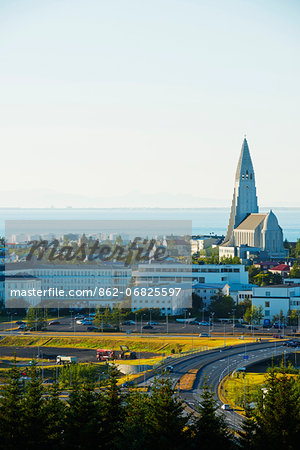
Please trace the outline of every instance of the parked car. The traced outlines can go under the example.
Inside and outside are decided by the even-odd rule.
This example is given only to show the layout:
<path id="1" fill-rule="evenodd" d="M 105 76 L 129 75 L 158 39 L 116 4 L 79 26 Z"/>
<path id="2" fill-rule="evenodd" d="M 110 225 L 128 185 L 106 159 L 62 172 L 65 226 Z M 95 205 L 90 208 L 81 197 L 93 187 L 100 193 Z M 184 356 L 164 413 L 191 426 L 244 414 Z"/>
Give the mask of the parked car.
<path id="1" fill-rule="evenodd" d="M 92 325 L 92 321 L 90 320 L 84 320 L 80 323 L 83 325 Z"/>
<path id="2" fill-rule="evenodd" d="M 200 332 L 199 337 L 210 337 L 212 336 L 208 333 L 201 333 Z"/>
<path id="3" fill-rule="evenodd" d="M 173 366 L 167 366 L 165 369 L 166 372 L 172 373 L 174 370 Z"/>
<path id="4" fill-rule="evenodd" d="M 48 325 L 51 325 L 49 326 L 54 325 L 60 325 L 60 322 L 58 321 L 50 321 Z"/>
<path id="5" fill-rule="evenodd" d="M 26 322 L 22 321 L 16 321 L 16 324 L 19 325 L 26 325 Z"/>
<path id="6" fill-rule="evenodd" d="M 132 320 L 127 320 L 123 322 L 123 325 L 135 325 L 135 322 Z"/>
<path id="7" fill-rule="evenodd" d="M 205 321 L 203 322 L 198 322 L 199 325 L 204 326 L 209 326 L 210 324 L 210 323 Z"/>
<path id="8" fill-rule="evenodd" d="M 251 330 L 258 330 L 258 328 L 252 325 L 250 325 L 246 327 L 248 328 L 246 329 Z"/>
<path id="9" fill-rule="evenodd" d="M 243 324 L 237 323 L 234 325 L 234 328 L 245 328 L 245 326 Z"/>
<path id="10" fill-rule="evenodd" d="M 76 320 L 76 324 L 82 324 L 83 323 L 83 319 L 78 319 L 80 320 Z"/>
<path id="11" fill-rule="evenodd" d="M 142 327 L 144 329 L 153 329 L 153 326 L 148 324 Z"/>
<path id="12" fill-rule="evenodd" d="M 159 325 L 159 323 L 155 321 L 151 321 L 146 324 L 150 325 Z"/>
<path id="13" fill-rule="evenodd" d="M 21 324 L 18 328 L 18 330 L 25 330 L 26 328 L 26 324 Z"/>
<path id="14" fill-rule="evenodd" d="M 88 326 L 87 329 L 88 332 L 95 332 L 99 331 L 99 328 L 95 326 Z"/>
<path id="15" fill-rule="evenodd" d="M 75 317 L 75 321 L 76 320 L 84 319 L 84 316 L 82 315 L 76 315 Z"/>

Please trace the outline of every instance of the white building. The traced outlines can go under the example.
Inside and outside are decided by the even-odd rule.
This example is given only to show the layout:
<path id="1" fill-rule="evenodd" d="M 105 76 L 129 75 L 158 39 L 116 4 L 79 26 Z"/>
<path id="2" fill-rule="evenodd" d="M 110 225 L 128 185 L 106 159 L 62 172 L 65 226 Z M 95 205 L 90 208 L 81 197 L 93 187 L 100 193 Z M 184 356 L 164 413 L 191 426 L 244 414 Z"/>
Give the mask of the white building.
<path id="1" fill-rule="evenodd" d="M 191 239 L 190 243 L 191 245 L 191 252 L 192 254 L 197 253 L 212 246 L 217 244 L 220 240 L 219 238 L 204 236 L 200 237 Z"/>
<path id="2" fill-rule="evenodd" d="M 17 307 L 23 308 L 24 304 L 19 300 L 23 299 L 29 307 L 34 307 L 40 303 L 42 297 L 38 293 L 41 289 L 41 281 L 37 278 L 33 276 L 27 274 L 13 275 L 5 276 L 4 282 L 1 290 L 0 291 L 4 292 L 5 306 L 8 307 L 19 308 Z M 33 294 L 35 291 L 36 295 Z"/>
<path id="3" fill-rule="evenodd" d="M 226 283 L 237 283 L 245 285 L 248 284 L 248 273 L 245 269 L 245 265 L 233 265 L 211 264 L 198 265 L 196 264 L 185 264 L 175 263 L 170 261 L 169 263 L 163 263 L 139 264 L 137 270 L 133 270 L 133 276 L 138 286 L 156 285 L 160 284 L 189 282 L 193 284 L 196 283 L 208 283 L 213 284 L 225 282 Z"/>
<path id="4" fill-rule="evenodd" d="M 300 283 L 297 284 L 289 285 L 285 284 L 260 287 L 253 287 L 252 305 L 258 307 L 262 306 L 264 315 L 264 319 L 269 319 L 272 321 L 274 315 L 280 314 L 281 310 L 286 317 L 290 309 L 291 310 L 300 310 Z"/>
<path id="5" fill-rule="evenodd" d="M 193 290 L 203 301 L 205 306 L 209 305 L 213 296 L 216 295 L 221 292 L 221 293 L 225 295 L 229 295 L 229 285 L 226 283 L 217 283 L 213 284 L 205 283 L 197 283 L 193 285 Z"/>
<path id="6" fill-rule="evenodd" d="M 162 315 L 171 315 L 182 314 L 185 309 L 192 307 L 192 288 L 190 283 L 182 283 L 178 284 L 169 284 L 157 287 L 158 296 L 152 291 L 150 296 L 149 293 L 145 296 L 143 289 L 133 289 L 132 302 L 132 310 L 134 311 L 145 308 L 160 308 Z M 148 290 L 144 288 L 147 293 Z"/>
<path id="7" fill-rule="evenodd" d="M 284 278 L 283 281 L 284 284 L 296 284 L 300 283 L 300 279 L 298 278 Z"/>
<path id="8" fill-rule="evenodd" d="M 31 267 L 27 264 L 11 264 L 8 271 L 6 265 L 6 275 L 20 275 L 20 273 L 33 276 L 39 280 L 43 294 L 40 300 L 45 301 L 49 301 L 53 300 L 61 302 L 65 301 L 68 305 L 76 303 L 89 302 L 90 305 L 108 307 L 112 306 L 122 300 L 126 294 L 126 289 L 130 284 L 132 275 L 131 268 L 127 267 L 120 263 L 115 263 L 111 264 L 91 265 L 85 264 L 77 265 L 40 265 L 35 267 Z M 65 292 L 64 296 L 56 296 L 59 289 Z"/>
<path id="9" fill-rule="evenodd" d="M 208 306 L 213 296 L 219 293 L 226 295 L 230 295 L 237 304 L 245 300 L 246 298 L 251 299 L 252 297 L 252 289 L 253 285 L 249 284 L 233 283 L 221 283 L 209 284 L 201 283 L 197 283 L 193 285 L 193 291 L 201 297 L 206 306 Z"/>

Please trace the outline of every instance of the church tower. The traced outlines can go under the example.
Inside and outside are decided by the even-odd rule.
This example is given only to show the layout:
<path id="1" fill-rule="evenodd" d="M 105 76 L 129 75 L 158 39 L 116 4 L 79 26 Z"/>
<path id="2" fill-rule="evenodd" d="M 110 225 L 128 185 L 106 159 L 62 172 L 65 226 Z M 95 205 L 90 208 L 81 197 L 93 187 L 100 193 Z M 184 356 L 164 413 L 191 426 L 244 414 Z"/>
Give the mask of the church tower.
<path id="1" fill-rule="evenodd" d="M 240 156 L 236 172 L 234 190 L 230 216 L 227 232 L 223 245 L 230 246 L 234 246 L 234 235 L 233 231 L 250 213 L 258 213 L 258 207 L 256 191 L 254 171 L 248 145 L 247 141 L 245 136 L 243 143 Z"/>

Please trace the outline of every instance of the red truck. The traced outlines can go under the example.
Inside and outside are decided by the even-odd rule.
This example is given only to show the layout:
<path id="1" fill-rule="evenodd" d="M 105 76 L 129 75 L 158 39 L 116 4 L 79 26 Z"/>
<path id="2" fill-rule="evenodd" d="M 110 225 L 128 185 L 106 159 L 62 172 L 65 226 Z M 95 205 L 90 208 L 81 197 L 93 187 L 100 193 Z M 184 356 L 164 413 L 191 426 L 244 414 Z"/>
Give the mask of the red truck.
<path id="1" fill-rule="evenodd" d="M 102 361 L 110 360 L 115 359 L 115 352 L 114 350 L 106 349 L 97 349 L 97 360 Z"/>

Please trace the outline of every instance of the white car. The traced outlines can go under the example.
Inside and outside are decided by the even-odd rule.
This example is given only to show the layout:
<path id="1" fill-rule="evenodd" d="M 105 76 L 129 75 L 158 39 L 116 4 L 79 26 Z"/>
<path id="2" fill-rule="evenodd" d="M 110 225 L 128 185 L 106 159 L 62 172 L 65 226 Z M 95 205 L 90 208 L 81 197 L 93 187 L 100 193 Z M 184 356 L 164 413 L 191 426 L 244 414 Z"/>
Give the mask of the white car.
<path id="1" fill-rule="evenodd" d="M 83 319 L 79 319 L 81 320 L 76 320 L 76 324 L 82 324 L 83 323 Z"/>

